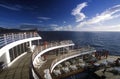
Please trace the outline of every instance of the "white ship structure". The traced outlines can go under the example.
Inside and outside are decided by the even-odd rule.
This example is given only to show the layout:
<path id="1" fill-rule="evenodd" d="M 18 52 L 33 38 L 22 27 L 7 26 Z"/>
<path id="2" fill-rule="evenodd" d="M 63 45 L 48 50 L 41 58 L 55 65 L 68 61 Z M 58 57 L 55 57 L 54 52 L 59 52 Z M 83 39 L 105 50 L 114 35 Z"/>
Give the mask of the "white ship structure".
<path id="1" fill-rule="evenodd" d="M 0 79 L 42 79 L 62 79 L 83 71 L 89 68 L 90 69 L 95 68 L 100 66 L 100 63 L 97 63 L 97 62 L 96 58 L 100 57 L 95 54 L 96 51 L 95 48 L 89 46 L 78 48 L 74 48 L 75 44 L 70 40 L 56 41 L 42 41 L 42 37 L 40 36 L 36 30 L 19 30 L 21 31 L 14 32 L 8 31 L 10 32 L 1 33 L 0 36 L 0 66 L 1 70 L 3 70 L 0 74 Z M 106 57 L 104 56 L 103 58 L 105 59 Z M 8 74 L 11 73 L 13 74 Z"/>

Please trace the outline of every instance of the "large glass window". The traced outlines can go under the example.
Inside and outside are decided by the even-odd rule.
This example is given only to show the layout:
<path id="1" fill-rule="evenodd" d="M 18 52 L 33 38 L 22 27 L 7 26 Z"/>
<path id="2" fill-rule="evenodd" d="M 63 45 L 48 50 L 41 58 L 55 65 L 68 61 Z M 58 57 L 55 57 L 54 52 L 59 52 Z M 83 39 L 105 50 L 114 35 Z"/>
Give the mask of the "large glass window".
<path id="1" fill-rule="evenodd" d="M 15 56 L 14 57 L 14 52 L 13 48 L 9 50 L 10 55 L 10 59 L 11 61 L 14 60 Z"/>
<path id="2" fill-rule="evenodd" d="M 17 52 L 15 51 L 17 51 L 16 47 L 13 48 L 14 50 L 15 59 L 17 56 Z"/>
<path id="3" fill-rule="evenodd" d="M 23 53 L 27 51 L 27 43 L 23 43 L 23 44 L 18 45 L 14 47 L 9 50 L 10 56 L 11 61 L 12 61 L 17 57 Z"/>

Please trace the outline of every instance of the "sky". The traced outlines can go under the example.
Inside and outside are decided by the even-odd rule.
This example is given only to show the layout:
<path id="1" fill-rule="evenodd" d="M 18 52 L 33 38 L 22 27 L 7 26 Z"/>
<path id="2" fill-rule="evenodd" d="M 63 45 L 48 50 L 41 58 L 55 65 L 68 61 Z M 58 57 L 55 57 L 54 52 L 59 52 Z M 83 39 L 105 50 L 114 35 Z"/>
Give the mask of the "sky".
<path id="1" fill-rule="evenodd" d="M 120 0 L 0 0 L 0 27 L 11 28 L 18 28 L 23 25 L 25 25 L 28 27 L 36 27 L 40 29 L 38 30 L 43 30 L 62 31 L 120 31 Z"/>

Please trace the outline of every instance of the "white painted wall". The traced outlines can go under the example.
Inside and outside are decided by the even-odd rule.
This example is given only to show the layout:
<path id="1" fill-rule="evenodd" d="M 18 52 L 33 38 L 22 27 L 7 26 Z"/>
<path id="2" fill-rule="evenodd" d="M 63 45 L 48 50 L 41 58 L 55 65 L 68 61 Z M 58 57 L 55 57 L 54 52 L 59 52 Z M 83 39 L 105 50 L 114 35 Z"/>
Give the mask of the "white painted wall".
<path id="1" fill-rule="evenodd" d="M 38 40 L 42 38 L 40 37 L 31 37 L 33 38 L 29 38 L 16 41 L 6 45 L 0 49 L 0 61 L 3 61 L 7 64 L 11 62 L 10 60 L 9 49 L 10 49 L 18 45 L 26 42 L 30 42 L 34 40 Z M 32 46 L 32 45 L 31 44 L 31 46 Z"/>

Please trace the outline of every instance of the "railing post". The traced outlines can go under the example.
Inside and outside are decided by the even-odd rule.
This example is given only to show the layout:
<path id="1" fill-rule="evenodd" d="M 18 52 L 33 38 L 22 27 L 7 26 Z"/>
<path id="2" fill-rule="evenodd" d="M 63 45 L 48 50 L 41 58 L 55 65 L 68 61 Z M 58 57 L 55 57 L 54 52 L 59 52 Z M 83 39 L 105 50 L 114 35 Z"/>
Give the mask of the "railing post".
<path id="1" fill-rule="evenodd" d="M 21 39 L 20 32 L 19 34 L 19 39 Z"/>
<path id="2" fill-rule="evenodd" d="M 12 41 L 15 41 L 13 32 L 12 35 Z"/>
<path id="3" fill-rule="evenodd" d="M 4 35 L 4 43 L 6 46 L 7 42 L 7 38 L 5 33 Z"/>
<path id="4" fill-rule="evenodd" d="M 32 37 L 32 32 L 30 32 L 30 37 Z"/>
<path id="5" fill-rule="evenodd" d="M 25 34 L 25 38 L 27 38 L 26 33 L 25 31 L 24 36 Z"/>

